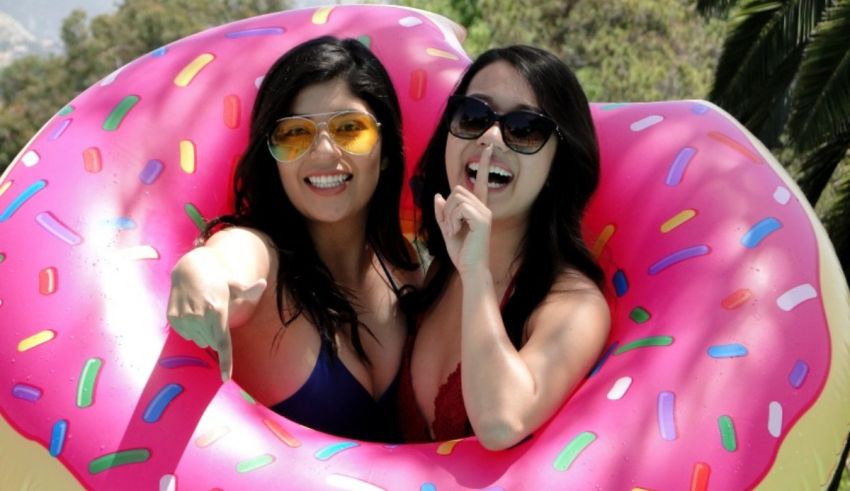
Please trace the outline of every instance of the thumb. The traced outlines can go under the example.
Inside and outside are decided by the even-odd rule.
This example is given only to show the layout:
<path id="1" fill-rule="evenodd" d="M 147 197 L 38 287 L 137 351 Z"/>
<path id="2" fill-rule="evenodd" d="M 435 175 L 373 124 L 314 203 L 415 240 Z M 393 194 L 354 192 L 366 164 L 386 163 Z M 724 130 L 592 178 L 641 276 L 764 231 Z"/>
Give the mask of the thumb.
<path id="1" fill-rule="evenodd" d="M 434 208 L 435 218 L 440 229 L 444 237 L 448 237 L 448 224 L 446 220 L 445 213 L 446 200 L 438 193 L 434 195 Z"/>
<path id="2" fill-rule="evenodd" d="M 262 278 L 257 280 L 254 284 L 249 286 L 239 283 L 234 283 L 229 285 L 231 300 L 245 300 L 251 302 L 255 302 L 259 301 L 267 285 L 266 279 Z"/>

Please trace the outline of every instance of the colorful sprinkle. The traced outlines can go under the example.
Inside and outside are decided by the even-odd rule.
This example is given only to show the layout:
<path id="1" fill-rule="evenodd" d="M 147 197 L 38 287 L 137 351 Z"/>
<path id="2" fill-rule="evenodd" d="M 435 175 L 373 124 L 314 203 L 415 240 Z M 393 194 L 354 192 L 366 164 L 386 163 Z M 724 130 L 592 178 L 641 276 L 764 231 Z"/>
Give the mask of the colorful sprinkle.
<path id="1" fill-rule="evenodd" d="M 246 37 L 277 35 L 285 34 L 285 29 L 281 27 L 270 27 L 266 28 L 256 28 L 230 32 L 224 35 L 226 38 L 235 39 Z"/>
<path id="2" fill-rule="evenodd" d="M 790 201 L 791 195 L 790 191 L 786 188 L 779 185 L 774 192 L 773 199 L 777 202 L 783 205 L 787 204 Z"/>
<path id="3" fill-rule="evenodd" d="M 113 131 L 117 129 L 131 109 L 139 102 L 140 98 L 135 95 L 128 95 L 121 100 L 110 113 L 103 124 L 103 129 L 107 131 Z"/>
<path id="4" fill-rule="evenodd" d="M 38 285 L 39 293 L 43 295 L 49 295 L 54 293 L 57 289 L 57 271 L 55 267 L 48 267 L 39 271 L 38 278 Z"/>
<path id="5" fill-rule="evenodd" d="M 143 414 L 143 420 L 148 423 L 154 423 L 158 422 L 169 405 L 178 395 L 182 393 L 184 389 L 181 385 L 172 383 L 165 386 L 157 393 L 148 405 Z"/>
<path id="6" fill-rule="evenodd" d="M 321 25 L 327 23 L 330 14 L 334 7 L 330 6 L 318 8 L 315 12 L 312 17 L 312 23 L 315 25 Z"/>
<path id="7" fill-rule="evenodd" d="M 1 253 L 0 254 L 0 263 L 2 263 L 5 259 L 5 254 Z"/>
<path id="8" fill-rule="evenodd" d="M 159 483 L 159 491 L 176 491 L 176 476 L 172 474 L 166 474 L 161 477 Z"/>
<path id="9" fill-rule="evenodd" d="M 633 122 L 630 126 L 631 131 L 635 132 L 639 132 L 651 127 L 663 121 L 663 117 L 659 115 L 651 115 L 637 121 Z"/>
<path id="10" fill-rule="evenodd" d="M 653 275 L 657 274 L 671 266 L 688 259 L 708 254 L 710 252 L 710 248 L 705 245 L 698 245 L 677 251 L 658 261 L 649 268 L 649 274 Z"/>
<path id="11" fill-rule="evenodd" d="M 89 465 L 89 473 L 96 474 L 115 467 L 128 464 L 146 462 L 150 457 L 150 451 L 146 449 L 132 449 L 108 454 L 93 460 Z"/>
<path id="12" fill-rule="evenodd" d="M 242 473 L 249 473 L 271 464 L 276 460 L 271 454 L 264 454 L 259 456 L 239 462 L 236 467 L 237 472 Z"/>
<path id="13" fill-rule="evenodd" d="M 89 147 L 83 151 L 83 162 L 85 170 L 90 173 L 96 173 L 102 171 L 102 158 L 99 149 L 96 147 Z"/>
<path id="14" fill-rule="evenodd" d="M 23 339 L 18 342 L 18 352 L 23 353 L 24 351 L 28 351 L 49 341 L 56 337 L 56 332 L 49 329 L 45 329 Z"/>
<path id="15" fill-rule="evenodd" d="M 50 212 L 41 212 L 36 217 L 36 222 L 51 234 L 70 245 L 78 245 L 82 242 L 82 238 L 60 221 Z"/>
<path id="16" fill-rule="evenodd" d="M 68 421 L 63 419 L 56 422 L 52 428 L 49 446 L 49 453 L 53 458 L 61 455 L 67 435 L 68 425 Z"/>
<path id="17" fill-rule="evenodd" d="M 116 80 L 120 73 L 124 70 L 127 65 L 124 65 L 111 73 L 102 80 L 99 85 L 102 86 L 107 86 L 112 84 Z"/>
<path id="18" fill-rule="evenodd" d="M 772 217 L 768 217 L 753 225 L 741 239 L 741 243 L 744 247 L 752 249 L 756 247 L 769 235 L 782 227 L 782 224 L 776 219 Z"/>
<path id="19" fill-rule="evenodd" d="M 330 474 L 325 477 L 325 484 L 326 484 L 335 488 L 350 491 L 385 491 L 385 488 L 380 487 L 362 480 L 349 476 L 337 474 Z"/>
<path id="20" fill-rule="evenodd" d="M 665 182 L 666 186 L 676 186 L 681 183 L 683 177 L 687 167 L 693 158 L 697 154 L 697 150 L 692 147 L 685 147 L 679 151 L 669 169 Z"/>
<path id="21" fill-rule="evenodd" d="M 462 442 L 462 439 L 452 439 L 454 440 L 449 440 L 441 443 L 438 447 L 436 451 L 437 455 L 446 456 L 451 455 L 458 443 Z"/>
<path id="22" fill-rule="evenodd" d="M 707 352 L 710 357 L 718 359 L 741 357 L 748 355 L 748 351 L 746 347 L 737 343 L 721 345 L 715 345 L 708 348 Z"/>
<path id="23" fill-rule="evenodd" d="M 106 227 L 120 231 L 131 230 L 136 228 L 137 226 L 136 222 L 132 219 L 128 217 L 116 217 L 103 220 L 101 223 L 104 227 Z"/>
<path id="24" fill-rule="evenodd" d="M 370 36 L 366 35 L 362 35 L 357 37 L 357 40 L 363 45 L 368 48 L 372 48 L 371 47 L 372 40 Z"/>
<path id="25" fill-rule="evenodd" d="M 183 68 L 174 79 L 174 84 L 179 87 L 187 87 L 193 80 L 200 71 L 215 59 L 214 55 L 209 53 L 205 53 L 198 56 Z"/>
<path id="26" fill-rule="evenodd" d="M 601 106 L 600 109 L 603 111 L 609 111 L 614 110 L 627 105 L 627 103 L 609 103 Z"/>
<path id="27" fill-rule="evenodd" d="M 155 260 L 160 258 L 158 251 L 149 245 L 140 245 L 131 247 L 124 248 L 118 251 L 118 259 L 124 261 Z"/>
<path id="28" fill-rule="evenodd" d="M 691 106 L 691 111 L 695 114 L 699 115 L 703 115 L 707 113 L 708 112 L 710 108 L 706 105 L 700 103 L 696 103 Z"/>
<path id="29" fill-rule="evenodd" d="M 187 367 L 209 367 L 210 365 L 205 361 L 199 358 L 191 356 L 172 356 L 159 360 L 158 364 L 162 367 L 168 369 L 175 369 Z"/>
<path id="30" fill-rule="evenodd" d="M 425 49 L 425 53 L 429 55 L 435 57 L 456 61 L 460 59 L 458 56 L 450 52 L 442 50 L 435 48 L 430 47 Z"/>
<path id="31" fill-rule="evenodd" d="M 162 161 L 156 159 L 152 159 L 147 162 L 139 175 L 139 178 L 144 184 L 149 185 L 156 181 L 159 177 L 164 167 L 164 165 Z"/>
<path id="32" fill-rule="evenodd" d="M 558 455 L 553 463 L 554 469 L 561 472 L 568 470 L 571 465 L 584 449 L 588 447 L 597 437 L 593 432 L 582 432 L 567 444 Z"/>
<path id="33" fill-rule="evenodd" d="M 412 27 L 423 24 L 423 22 L 420 18 L 413 16 L 409 16 L 403 18 L 399 20 L 399 24 L 404 27 Z"/>
<path id="34" fill-rule="evenodd" d="M 737 447 L 736 436 L 733 421 L 729 416 L 723 415 L 718 418 L 718 424 L 721 436 L 721 439 L 724 449 L 730 452 L 734 452 Z"/>
<path id="35" fill-rule="evenodd" d="M 193 142 L 189 140 L 181 140 L 179 145 L 180 153 L 180 166 L 182 170 L 188 174 L 194 173 L 196 168 L 196 161 L 195 146 Z"/>
<path id="36" fill-rule="evenodd" d="M 40 191 L 46 187 L 47 183 L 43 180 L 38 180 L 26 188 L 22 193 L 9 203 L 4 211 L 0 215 L 0 223 L 1 223 L 7 220 L 27 201 Z"/>
<path id="37" fill-rule="evenodd" d="M 49 141 L 54 141 L 61 137 L 65 130 L 66 130 L 73 120 L 69 118 L 64 120 L 56 126 L 56 127 L 49 137 Z"/>
<path id="38" fill-rule="evenodd" d="M 694 468 L 692 474 L 691 485 L 688 491 L 707 491 L 710 474 L 710 468 L 707 463 L 699 462 L 694 465 Z"/>
<path id="39" fill-rule="evenodd" d="M 228 434 L 231 431 L 229 427 L 225 426 L 218 426 L 207 431 L 202 434 L 196 439 L 195 443 L 197 447 L 204 448 L 209 446 Z"/>
<path id="40" fill-rule="evenodd" d="M 596 240 L 592 249 L 592 253 L 594 258 L 598 258 L 610 239 L 616 231 L 615 225 L 611 224 L 607 224 L 602 230 Z"/>
<path id="41" fill-rule="evenodd" d="M 784 311 L 791 311 L 799 305 L 804 302 L 812 299 L 817 298 L 817 292 L 811 284 L 802 284 L 788 290 L 777 299 L 777 305 Z"/>
<path id="42" fill-rule="evenodd" d="M 154 57 L 158 58 L 164 56 L 168 51 L 167 47 L 161 47 L 151 52 L 151 56 Z"/>
<path id="43" fill-rule="evenodd" d="M 620 297 L 624 296 L 628 291 L 628 282 L 625 273 L 621 270 L 617 270 L 612 280 L 616 295 Z"/>
<path id="44" fill-rule="evenodd" d="M 675 229 L 681 225 L 695 217 L 697 214 L 696 210 L 692 209 L 687 209 L 678 213 L 666 221 L 661 225 L 660 230 L 663 233 L 667 233 Z"/>
<path id="45" fill-rule="evenodd" d="M 657 401 L 657 414 L 659 430 L 661 438 L 667 441 L 672 441 L 677 439 L 677 434 L 675 422 L 675 394 L 671 392 L 665 391 L 659 393 Z"/>
<path id="46" fill-rule="evenodd" d="M 231 129 L 235 129 L 239 127 L 240 121 L 240 109 L 241 105 L 239 97 L 233 94 L 225 96 L 224 101 L 223 117 L 225 126 Z"/>
<path id="47" fill-rule="evenodd" d="M 301 446 L 301 442 L 293 436 L 278 423 L 272 420 L 264 419 L 263 421 L 266 426 L 278 439 L 291 448 L 297 448 Z"/>
<path id="48" fill-rule="evenodd" d="M 647 347 L 655 347 L 668 346 L 673 343 L 673 338 L 670 336 L 653 336 L 639 339 L 624 345 L 616 350 L 614 354 L 618 355 L 635 349 Z"/>
<path id="49" fill-rule="evenodd" d="M 10 188 L 14 181 L 12 179 L 0 184 L 0 196 L 1 196 Z"/>
<path id="50" fill-rule="evenodd" d="M 760 161 L 759 157 L 751 152 L 743 145 L 727 135 L 714 131 L 708 133 L 708 136 L 711 138 L 727 146 L 740 153 L 748 159 L 755 163 L 761 162 Z"/>
<path id="51" fill-rule="evenodd" d="M 319 450 L 314 454 L 315 458 L 322 461 L 326 461 L 333 457 L 339 453 L 351 448 L 358 447 L 359 444 L 352 442 L 339 442 L 341 443 L 332 444 Z"/>
<path id="52" fill-rule="evenodd" d="M 437 491 L 437 490 L 436 486 L 432 483 L 423 483 L 420 487 L 420 491 Z"/>
<path id="53" fill-rule="evenodd" d="M 247 392 L 243 390 L 240 390 L 240 393 L 243 399 L 247 402 L 251 404 L 256 404 L 256 400 Z"/>
<path id="54" fill-rule="evenodd" d="M 38 153 L 33 150 L 29 150 L 23 155 L 21 160 L 23 164 L 27 167 L 31 167 L 35 165 L 40 161 L 40 157 Z"/>
<path id="55" fill-rule="evenodd" d="M 206 222 L 196 207 L 191 203 L 186 203 L 184 206 L 184 210 L 189 217 L 200 231 L 203 231 L 206 226 Z"/>
<path id="56" fill-rule="evenodd" d="M 778 401 L 771 401 L 769 407 L 768 430 L 771 436 L 777 438 L 781 436 L 783 415 L 783 407 Z"/>
<path id="57" fill-rule="evenodd" d="M 646 323 L 651 317 L 650 313 L 642 307 L 636 307 L 630 312 L 629 316 L 632 321 L 638 324 Z"/>
<path id="58" fill-rule="evenodd" d="M 409 94 L 412 100 L 421 100 L 424 96 L 426 92 L 427 82 L 427 72 L 423 69 L 417 69 L 411 72 L 409 87 Z"/>
<path id="59" fill-rule="evenodd" d="M 607 360 L 614 352 L 617 348 L 619 344 L 618 342 L 614 342 L 609 346 L 597 362 L 588 377 L 591 377 L 597 373 L 601 368 Z"/>
<path id="60" fill-rule="evenodd" d="M 809 366 L 805 361 L 801 360 L 797 360 L 794 365 L 789 375 L 788 380 L 792 387 L 798 389 L 802 386 L 806 379 L 809 371 Z"/>
<path id="61" fill-rule="evenodd" d="M 78 384 L 76 402 L 77 407 L 82 408 L 90 407 L 93 403 L 95 387 L 98 375 L 103 362 L 98 358 L 92 358 L 86 361 L 82 370 Z"/>
<path id="62" fill-rule="evenodd" d="M 607 398 L 610 400 L 619 400 L 623 397 L 630 387 L 632 383 L 633 379 L 627 376 L 626 377 L 622 377 L 617 380 L 607 394 Z"/>
<path id="63" fill-rule="evenodd" d="M 726 309 L 729 310 L 735 309 L 746 303 L 753 295 L 749 289 L 743 288 L 737 290 L 726 297 L 721 302 L 721 306 Z"/>
<path id="64" fill-rule="evenodd" d="M 59 111 L 58 111 L 57 115 L 62 116 L 66 116 L 74 112 L 74 107 L 71 105 L 67 105 L 64 107 Z"/>
<path id="65" fill-rule="evenodd" d="M 28 384 L 18 383 L 13 386 L 12 391 L 13 397 L 32 402 L 39 400 L 43 396 L 43 391 L 41 388 Z"/>
<path id="66" fill-rule="evenodd" d="M 255 87 L 259 89 L 262 84 L 263 80 L 264 80 L 264 76 L 260 76 L 256 78 L 255 77 L 254 83 Z"/>

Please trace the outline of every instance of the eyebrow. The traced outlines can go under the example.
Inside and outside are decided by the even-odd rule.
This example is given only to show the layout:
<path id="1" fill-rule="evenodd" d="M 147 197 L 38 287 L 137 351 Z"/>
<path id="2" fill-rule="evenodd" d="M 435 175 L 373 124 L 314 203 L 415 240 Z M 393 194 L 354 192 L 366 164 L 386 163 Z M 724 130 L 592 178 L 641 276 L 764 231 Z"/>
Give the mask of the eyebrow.
<path id="1" fill-rule="evenodd" d="M 509 112 L 519 110 L 525 110 L 537 113 L 543 113 L 543 109 L 532 105 L 523 104 L 519 104 L 506 111 Z M 489 105 L 494 106 L 495 104 L 493 99 L 487 95 L 481 94 L 471 93 L 473 94 L 467 94 L 468 97 L 472 97 L 483 101 Z"/>

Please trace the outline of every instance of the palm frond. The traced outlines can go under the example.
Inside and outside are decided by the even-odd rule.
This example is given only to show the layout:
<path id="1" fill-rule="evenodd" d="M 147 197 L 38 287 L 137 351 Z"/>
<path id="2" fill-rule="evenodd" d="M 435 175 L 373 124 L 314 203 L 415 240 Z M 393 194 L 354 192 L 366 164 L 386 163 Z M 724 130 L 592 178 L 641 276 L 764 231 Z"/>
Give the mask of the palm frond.
<path id="1" fill-rule="evenodd" d="M 816 204 L 839 165 L 845 157 L 850 149 L 850 130 L 839 135 L 807 154 L 802 166 L 803 172 L 798 180 L 798 184 L 812 206 Z"/>
<path id="2" fill-rule="evenodd" d="M 718 16 L 726 13 L 738 3 L 737 0 L 697 0 L 697 11 L 702 15 L 709 15 Z"/>
<path id="3" fill-rule="evenodd" d="M 793 95 L 792 115 L 789 121 L 789 134 L 795 147 L 801 150 L 811 149 L 845 129 L 850 122 L 850 49 L 850 0 L 840 0 L 826 12 L 825 17 L 818 27 L 805 51 Z"/>
<path id="4" fill-rule="evenodd" d="M 836 198 L 833 204 L 825 214 L 824 219 L 824 223 L 839 259 L 846 278 L 850 279 L 850 164 L 845 164 L 845 173 L 836 190 Z"/>

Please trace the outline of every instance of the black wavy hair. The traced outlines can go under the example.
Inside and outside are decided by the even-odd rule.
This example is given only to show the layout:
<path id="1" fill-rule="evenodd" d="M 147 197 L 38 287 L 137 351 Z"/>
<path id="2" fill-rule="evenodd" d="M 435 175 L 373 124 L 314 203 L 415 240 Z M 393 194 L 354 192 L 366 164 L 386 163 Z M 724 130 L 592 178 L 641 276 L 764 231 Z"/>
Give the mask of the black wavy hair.
<path id="1" fill-rule="evenodd" d="M 518 350 L 522 344 L 525 324 L 534 310 L 544 299 L 551 289 L 559 273 L 569 267 L 580 272 L 603 288 L 603 272 L 590 253 L 581 237 L 581 220 L 586 206 L 598 184 L 600 172 L 598 144 L 586 96 L 575 76 L 566 64 L 549 52 L 531 46 L 515 45 L 486 51 L 467 70 L 455 90 L 454 94 L 465 94 L 473 77 L 488 65 L 500 61 L 507 62 L 529 83 L 543 112 L 556 122 L 561 133 L 546 183 L 532 205 L 526 230 L 517 258 L 519 262 L 514 291 L 503 310 L 503 319 L 511 342 Z M 450 192 L 445 163 L 446 142 L 448 134 L 448 116 L 444 113 L 420 161 L 411 183 L 422 220 L 418 233 L 433 258 L 428 282 L 418 295 L 417 310 L 424 311 L 431 307 L 440 295 L 454 269 L 434 215 L 432 199 L 437 192 L 446 197 Z"/>
<path id="2" fill-rule="evenodd" d="M 411 270 L 417 266 L 411 259 L 408 245 L 400 229 L 399 206 L 405 164 L 401 132 L 401 112 L 396 94 L 388 74 L 376 56 L 359 41 L 326 36 L 307 41 L 293 48 L 278 59 L 264 77 L 253 107 L 249 143 L 236 168 L 234 184 L 235 206 L 233 214 L 217 218 L 208 224 L 203 236 L 208 237 L 223 224 L 251 227 L 268 234 L 279 254 L 276 297 L 279 314 L 285 327 L 303 313 L 317 328 L 322 338 L 331 343 L 336 354 L 335 333 L 348 326 L 354 348 L 362 361 L 369 363 L 360 339 L 360 327 L 371 335 L 369 328 L 359 321 L 351 292 L 336 282 L 316 251 L 305 219 L 290 201 L 283 188 L 277 166 L 267 147 L 267 137 L 280 118 L 292 115 L 292 103 L 299 92 L 308 86 L 334 80 L 343 80 L 353 95 L 363 100 L 381 125 L 381 171 L 378 183 L 369 205 L 365 237 L 377 255 L 396 267 Z M 284 291 L 288 292 L 293 304 L 291 317 L 285 319 L 283 313 Z"/>

